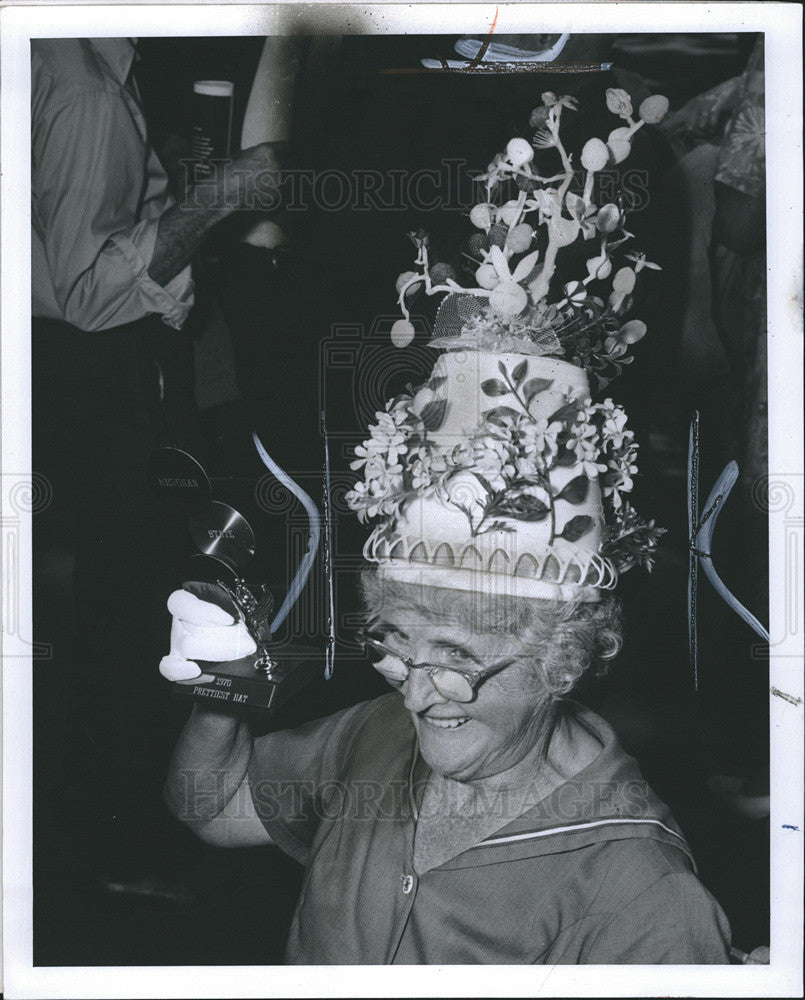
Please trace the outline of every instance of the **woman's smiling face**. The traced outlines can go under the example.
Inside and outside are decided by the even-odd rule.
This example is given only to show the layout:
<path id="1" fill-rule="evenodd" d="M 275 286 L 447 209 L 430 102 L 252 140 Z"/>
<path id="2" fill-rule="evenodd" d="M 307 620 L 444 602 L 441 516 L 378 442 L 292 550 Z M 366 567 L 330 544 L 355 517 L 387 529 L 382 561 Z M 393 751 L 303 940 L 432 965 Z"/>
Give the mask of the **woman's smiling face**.
<path id="1" fill-rule="evenodd" d="M 426 670 L 412 670 L 404 682 L 396 684 L 412 717 L 423 758 L 434 771 L 455 780 L 470 781 L 501 774 L 518 764 L 540 741 L 544 705 L 548 698 L 534 671 L 526 664 L 516 661 L 504 669 L 482 681 L 469 702 L 452 701 L 438 691 Z M 435 623 L 433 619 L 408 609 L 386 616 L 386 643 L 416 664 L 434 663 L 469 674 L 512 655 L 511 638 L 470 633 L 456 625 Z"/>

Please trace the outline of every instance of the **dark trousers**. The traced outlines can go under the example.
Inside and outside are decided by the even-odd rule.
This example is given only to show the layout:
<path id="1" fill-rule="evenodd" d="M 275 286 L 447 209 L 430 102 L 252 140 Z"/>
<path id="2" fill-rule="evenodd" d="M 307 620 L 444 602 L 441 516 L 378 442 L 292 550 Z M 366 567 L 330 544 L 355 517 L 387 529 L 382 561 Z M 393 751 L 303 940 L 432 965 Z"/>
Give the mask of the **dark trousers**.
<path id="1" fill-rule="evenodd" d="M 160 810 L 160 791 L 172 747 L 186 713 L 158 672 L 158 660 L 169 648 L 170 620 L 165 601 L 177 584 L 180 564 L 189 547 L 186 519 L 164 508 L 148 487 L 145 467 L 153 449 L 174 443 L 203 459 L 193 395 L 192 341 L 152 318 L 100 333 L 87 333 L 62 322 L 34 319 L 32 333 L 32 410 L 33 470 L 49 478 L 54 500 L 34 523 L 34 631 L 52 642 L 64 703 L 51 709 L 50 717 L 39 714 L 41 739 L 46 740 L 45 725 L 62 725 L 65 755 L 51 764 L 63 770 L 65 781 L 96 797 L 102 811 L 118 814 L 123 803 Z M 75 553 L 72 581 L 65 571 L 61 590 L 46 571 L 37 580 L 37 567 L 53 565 L 48 556 L 57 550 L 68 553 L 59 565 L 69 566 L 69 552 Z M 53 603 L 65 602 L 72 614 L 53 615 Z M 46 626 L 57 629 L 53 635 L 41 632 Z"/>

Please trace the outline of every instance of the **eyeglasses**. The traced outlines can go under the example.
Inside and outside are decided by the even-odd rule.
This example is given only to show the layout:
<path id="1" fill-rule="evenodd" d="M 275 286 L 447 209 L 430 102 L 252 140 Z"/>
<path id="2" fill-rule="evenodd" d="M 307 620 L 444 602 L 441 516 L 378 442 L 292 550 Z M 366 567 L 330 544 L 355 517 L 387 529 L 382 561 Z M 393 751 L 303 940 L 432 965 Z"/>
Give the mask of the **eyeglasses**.
<path id="1" fill-rule="evenodd" d="M 473 699 L 475 688 L 482 682 L 515 662 L 512 658 L 474 671 L 464 672 L 440 664 L 415 663 L 387 644 L 384 635 L 373 634 L 366 630 L 360 630 L 356 636 L 373 667 L 393 685 L 399 687 L 406 681 L 411 670 L 420 669 L 427 672 L 436 690 L 444 697 L 457 702 L 468 702 Z"/>

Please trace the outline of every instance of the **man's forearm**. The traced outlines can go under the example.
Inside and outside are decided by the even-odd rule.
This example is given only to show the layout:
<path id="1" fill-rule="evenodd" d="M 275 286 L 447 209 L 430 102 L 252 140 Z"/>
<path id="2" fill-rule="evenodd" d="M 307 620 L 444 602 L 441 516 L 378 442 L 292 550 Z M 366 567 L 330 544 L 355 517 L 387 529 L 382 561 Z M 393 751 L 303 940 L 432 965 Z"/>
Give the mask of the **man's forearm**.
<path id="1" fill-rule="evenodd" d="M 190 261 L 209 230 L 230 213 L 232 209 L 194 207 L 190 209 L 175 205 L 165 211 L 159 219 L 153 254 L 148 270 L 149 277 L 161 286 L 167 285 Z"/>
<path id="2" fill-rule="evenodd" d="M 163 286 L 169 282 L 188 264 L 207 233 L 214 225 L 235 211 L 257 209 L 274 210 L 278 208 L 278 186 L 279 169 L 274 150 L 276 144 L 262 143 L 242 151 L 232 162 L 223 166 L 209 183 L 199 183 L 189 191 L 185 207 L 174 206 L 166 210 L 159 219 L 156 239 L 148 273 L 155 282 Z"/>
<path id="3" fill-rule="evenodd" d="M 194 706 L 192 713 L 180 737 L 173 754 L 164 793 L 166 804 L 176 818 L 197 830 L 221 814 L 244 781 L 252 752 L 252 737 L 248 724 L 236 718 Z"/>

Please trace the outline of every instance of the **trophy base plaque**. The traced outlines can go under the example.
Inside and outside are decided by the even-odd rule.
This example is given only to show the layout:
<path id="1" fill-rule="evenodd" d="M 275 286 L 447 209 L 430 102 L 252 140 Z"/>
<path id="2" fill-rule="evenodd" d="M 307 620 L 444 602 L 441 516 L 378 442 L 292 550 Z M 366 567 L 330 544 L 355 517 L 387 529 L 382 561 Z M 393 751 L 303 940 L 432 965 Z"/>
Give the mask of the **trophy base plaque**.
<path id="1" fill-rule="evenodd" d="M 174 682 L 173 689 L 178 696 L 205 703 L 211 708 L 257 709 L 265 712 L 276 710 L 321 671 L 322 652 L 311 648 L 288 647 L 281 650 L 282 663 L 276 665 L 270 678 L 261 675 L 250 666 L 254 676 L 237 673 L 221 672 L 220 665 L 201 662 L 202 675 L 198 678 L 184 682 Z"/>

